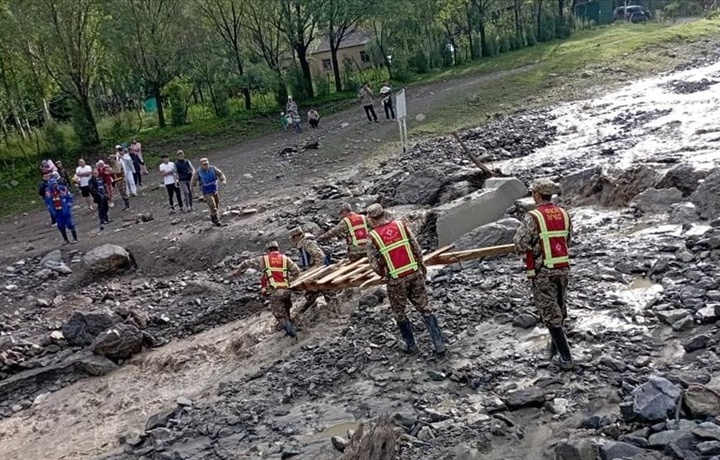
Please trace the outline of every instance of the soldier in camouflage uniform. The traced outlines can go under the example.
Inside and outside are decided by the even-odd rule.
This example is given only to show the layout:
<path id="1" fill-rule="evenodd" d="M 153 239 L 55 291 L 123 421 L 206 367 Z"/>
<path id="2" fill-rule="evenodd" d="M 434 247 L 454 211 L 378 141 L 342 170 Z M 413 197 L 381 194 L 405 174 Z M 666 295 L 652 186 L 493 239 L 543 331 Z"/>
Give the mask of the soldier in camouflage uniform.
<path id="1" fill-rule="evenodd" d="M 558 352 L 560 356 L 558 363 L 562 369 L 572 369 L 572 358 L 563 327 L 567 316 L 567 289 L 569 274 L 569 257 L 568 248 L 572 233 L 572 223 L 566 211 L 552 203 L 552 196 L 559 191 L 559 186 L 549 179 L 536 179 L 530 187 L 537 209 L 526 214 L 514 237 L 516 252 L 525 257 L 527 273 L 532 283 L 532 289 L 535 305 L 542 322 L 548 327 L 551 337 L 549 347 L 551 360 Z"/>
<path id="2" fill-rule="evenodd" d="M 290 235 L 291 243 L 299 250 L 300 256 L 300 266 L 304 269 L 313 269 L 325 265 L 329 265 L 330 261 L 324 252 L 317 243 L 315 236 L 310 233 L 305 233 L 299 226 L 292 230 Z M 315 305 L 321 294 L 319 291 L 306 291 L 304 304 L 300 309 L 300 313 L 304 312 Z M 328 306 L 332 311 L 337 312 L 338 304 L 336 292 L 327 291 L 323 291 L 322 294 Z"/>
<path id="3" fill-rule="evenodd" d="M 324 234 L 317 238 L 319 242 L 324 242 L 336 238 L 345 238 L 347 243 L 347 258 L 352 262 L 358 261 L 366 256 L 366 249 L 368 226 L 365 216 L 353 213 L 351 205 L 346 203 L 341 206 L 340 213 L 340 222 Z M 354 227 L 354 221 L 357 221 Z"/>
<path id="4" fill-rule="evenodd" d="M 295 278 L 300 275 L 300 268 L 288 257 L 280 253 L 277 241 L 271 241 L 266 244 L 267 254 L 243 261 L 237 268 L 233 274 L 235 277 L 239 277 L 248 269 L 252 268 L 263 273 L 263 293 L 268 295 L 271 310 L 279 325 L 283 328 L 290 337 L 296 337 L 296 328 L 290 314 L 292 306 L 291 292 L 287 288 L 291 279 Z M 276 267 L 272 265 L 275 260 L 279 261 Z"/>
<path id="5" fill-rule="evenodd" d="M 391 309 L 408 351 L 413 354 L 417 349 L 411 325 L 406 313 L 406 305 L 408 300 L 423 317 L 428 328 L 437 355 L 443 355 L 446 350 L 438 321 L 429 304 L 425 281 L 427 270 L 423 260 L 422 251 L 416 239 L 408 227 L 400 221 L 388 219 L 381 204 L 373 204 L 366 209 L 371 228 L 367 250 L 368 262 L 373 271 L 386 279 L 388 297 Z"/>

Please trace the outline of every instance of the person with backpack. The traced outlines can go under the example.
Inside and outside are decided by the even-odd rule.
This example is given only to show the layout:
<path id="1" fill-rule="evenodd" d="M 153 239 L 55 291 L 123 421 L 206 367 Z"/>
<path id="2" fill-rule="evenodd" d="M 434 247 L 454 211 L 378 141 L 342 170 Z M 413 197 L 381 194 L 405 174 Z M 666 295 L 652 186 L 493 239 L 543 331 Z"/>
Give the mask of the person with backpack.
<path id="1" fill-rule="evenodd" d="M 90 192 L 97 206 L 99 222 L 100 222 L 100 230 L 104 230 L 104 225 L 111 222 L 108 215 L 109 205 L 108 188 L 104 180 L 100 175 L 98 169 L 94 169 L 89 182 Z"/>
<path id="2" fill-rule="evenodd" d="M 200 158 L 200 168 L 195 170 L 191 182 L 191 187 L 194 189 L 199 184 L 205 201 L 207 202 L 211 215 L 211 220 L 215 226 L 222 227 L 218 215 L 219 206 L 218 179 L 224 185 L 227 183 L 226 178 L 221 170 L 214 166 L 210 165 L 207 158 Z"/>

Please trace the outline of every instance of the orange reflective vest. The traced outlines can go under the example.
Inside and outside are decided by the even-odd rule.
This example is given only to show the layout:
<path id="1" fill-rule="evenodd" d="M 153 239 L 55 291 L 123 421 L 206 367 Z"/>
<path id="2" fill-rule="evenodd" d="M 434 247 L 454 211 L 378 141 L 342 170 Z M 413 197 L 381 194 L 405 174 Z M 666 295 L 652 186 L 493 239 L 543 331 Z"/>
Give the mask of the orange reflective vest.
<path id="1" fill-rule="evenodd" d="M 275 289 L 289 287 L 288 268 L 288 258 L 278 251 L 273 251 L 263 257 L 264 274 L 260 284 L 264 287 L 268 284 Z"/>
<path id="2" fill-rule="evenodd" d="M 354 213 L 351 213 L 343 219 L 348 228 L 349 235 L 347 239 L 348 245 L 355 246 L 363 246 L 367 243 L 368 235 L 368 226 L 366 217 L 362 215 Z"/>
<path id="3" fill-rule="evenodd" d="M 540 205 L 536 209 L 529 212 L 535 222 L 537 228 L 540 241 L 541 252 L 543 259 L 543 267 L 551 269 L 555 269 L 569 267 L 568 233 L 569 235 L 570 221 L 569 216 L 565 210 L 553 204 L 549 203 Z M 536 267 L 535 258 L 532 250 L 526 252 L 526 268 L 528 277 L 533 278 L 536 274 L 535 269 Z"/>
<path id="4" fill-rule="evenodd" d="M 369 236 L 373 241 L 383 258 L 388 269 L 388 277 L 395 279 L 401 278 L 414 273 L 419 269 L 419 265 L 413 254 L 407 230 L 404 224 L 397 221 L 392 221 L 375 228 L 369 232 Z"/>

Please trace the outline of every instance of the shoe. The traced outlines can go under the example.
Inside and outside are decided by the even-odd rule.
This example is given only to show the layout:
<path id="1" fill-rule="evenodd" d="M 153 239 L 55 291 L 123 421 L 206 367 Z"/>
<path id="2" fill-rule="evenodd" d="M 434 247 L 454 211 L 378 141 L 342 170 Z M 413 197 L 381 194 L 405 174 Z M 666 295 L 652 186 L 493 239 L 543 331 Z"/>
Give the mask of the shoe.
<path id="1" fill-rule="evenodd" d="M 73 244 L 78 244 L 79 242 L 78 240 L 74 240 L 70 243 Z"/>
<path id="2" fill-rule="evenodd" d="M 287 335 L 293 338 L 295 338 L 297 334 L 296 328 L 294 324 L 289 320 L 285 320 L 283 324 L 283 327 Z"/>
<path id="3" fill-rule="evenodd" d="M 113 220 L 111 219 L 109 219 L 105 221 L 105 224 L 108 224 L 113 222 Z"/>
<path id="4" fill-rule="evenodd" d="M 430 314 L 425 317 L 425 319 L 435 350 L 436 354 L 441 356 L 445 354 L 446 349 L 442 335 L 436 316 L 434 314 Z"/>
<path id="5" fill-rule="evenodd" d="M 548 327 L 552 338 L 552 340 L 555 344 L 559 356 L 553 362 L 559 366 L 563 370 L 571 370 L 574 366 L 570 350 L 564 331 L 562 327 Z"/>
<path id="6" fill-rule="evenodd" d="M 112 208 L 115 206 L 114 202 L 111 201 L 109 204 L 109 207 Z"/>
<path id="7" fill-rule="evenodd" d="M 101 231 L 104 230 L 104 225 L 101 225 L 100 228 Z"/>
<path id="8" fill-rule="evenodd" d="M 412 330 L 411 324 L 408 319 L 406 319 L 398 323 L 398 327 L 400 331 L 406 346 L 405 352 L 409 354 L 417 353 L 417 348 Z"/>
<path id="9" fill-rule="evenodd" d="M 214 224 L 215 226 L 220 227 L 222 226 L 221 222 L 219 221 L 215 221 Z"/>
<path id="10" fill-rule="evenodd" d="M 173 215 L 177 212 L 173 209 L 171 209 L 169 212 L 170 215 Z"/>
<path id="11" fill-rule="evenodd" d="M 63 246 L 68 245 L 71 243 L 67 240 L 65 240 L 62 244 Z"/>

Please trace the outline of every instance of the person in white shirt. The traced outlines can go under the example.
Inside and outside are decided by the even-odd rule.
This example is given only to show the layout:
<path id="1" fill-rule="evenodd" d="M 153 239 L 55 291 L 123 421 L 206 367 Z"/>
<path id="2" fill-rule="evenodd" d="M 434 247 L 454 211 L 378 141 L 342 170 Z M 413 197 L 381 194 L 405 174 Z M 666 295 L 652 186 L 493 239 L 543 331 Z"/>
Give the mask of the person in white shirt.
<path id="1" fill-rule="evenodd" d="M 79 179 L 79 185 L 81 193 L 84 199 L 89 210 L 92 211 L 94 210 L 93 201 L 90 192 L 89 182 L 92 175 L 92 167 L 86 164 L 85 159 L 78 159 L 78 166 L 76 169 L 76 174 Z"/>
<path id="2" fill-rule="evenodd" d="M 184 210 L 178 178 L 177 169 L 174 163 L 169 161 L 169 155 L 165 154 L 162 157 L 162 162 L 159 167 L 160 173 L 163 179 L 163 182 L 167 190 L 171 215 L 175 212 L 174 198 L 177 198 L 177 201 L 180 208 L 180 212 L 184 212 Z"/>
<path id="3" fill-rule="evenodd" d="M 137 190 L 134 175 L 135 168 L 131 157 L 128 150 L 117 144 L 116 149 L 116 156 L 122 167 L 125 177 L 125 181 L 126 191 L 129 196 L 137 196 Z"/>

